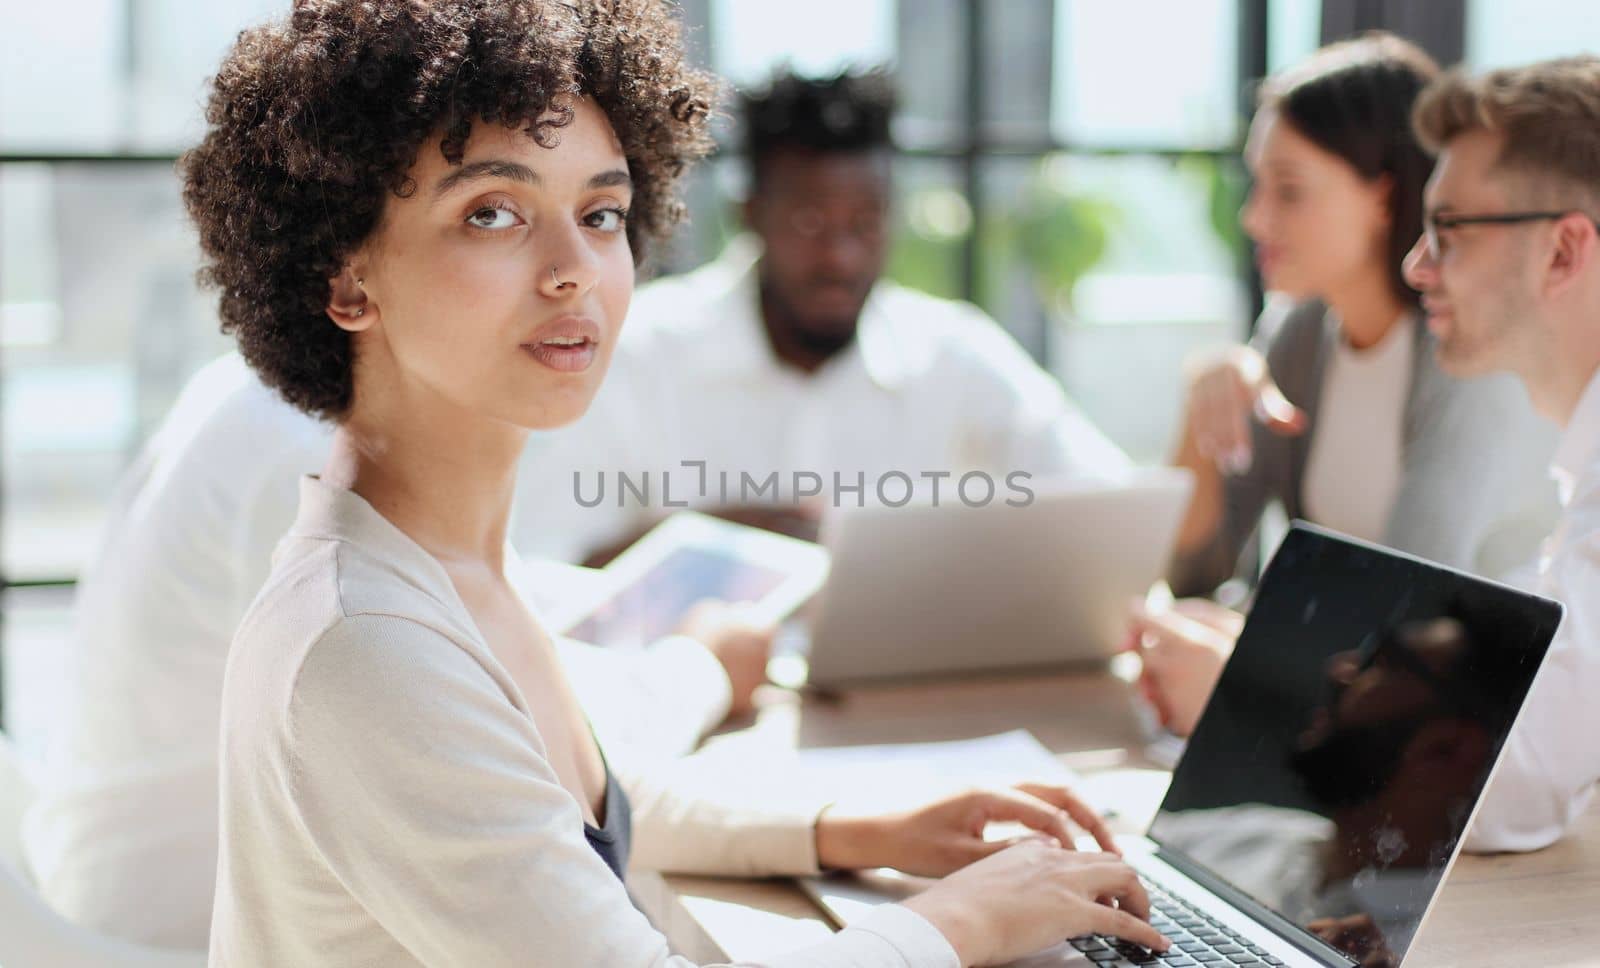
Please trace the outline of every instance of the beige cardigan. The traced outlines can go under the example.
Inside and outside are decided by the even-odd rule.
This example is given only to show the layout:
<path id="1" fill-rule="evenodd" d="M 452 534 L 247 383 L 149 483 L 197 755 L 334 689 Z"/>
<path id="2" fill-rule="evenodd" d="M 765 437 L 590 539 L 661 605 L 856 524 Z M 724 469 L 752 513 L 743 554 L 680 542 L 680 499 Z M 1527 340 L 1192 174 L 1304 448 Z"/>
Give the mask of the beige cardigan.
<path id="1" fill-rule="evenodd" d="M 221 847 L 209 958 L 212 966 L 371 965 L 396 966 L 685 966 L 630 902 L 622 885 L 584 840 L 580 806 L 556 780 L 525 700 L 482 639 L 441 565 L 358 496 L 305 477 L 298 520 L 275 553 L 273 574 L 235 635 L 223 689 Z M 815 871 L 814 824 L 821 803 L 746 791 L 699 793 L 670 767 L 621 777 L 634 806 L 634 865 L 656 869 L 735 874 L 797 874 Z M 779 966 L 954 966 L 955 952 L 928 922 L 900 906 L 886 906 L 865 921 L 806 951 L 769 962 Z"/>

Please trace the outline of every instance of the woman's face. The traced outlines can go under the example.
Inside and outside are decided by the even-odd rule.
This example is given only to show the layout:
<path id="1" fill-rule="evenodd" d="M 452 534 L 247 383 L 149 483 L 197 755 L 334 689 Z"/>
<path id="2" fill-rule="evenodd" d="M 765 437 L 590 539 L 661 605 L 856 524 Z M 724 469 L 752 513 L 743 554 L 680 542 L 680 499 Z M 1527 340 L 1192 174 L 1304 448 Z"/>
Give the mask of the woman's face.
<path id="1" fill-rule="evenodd" d="M 1364 179 L 1349 163 L 1313 143 L 1268 107 L 1257 114 L 1251 126 L 1244 157 L 1254 181 L 1240 214 L 1241 225 L 1255 244 L 1256 260 L 1266 288 L 1300 298 L 1329 298 L 1375 270 L 1387 273 L 1390 178 Z"/>
<path id="2" fill-rule="evenodd" d="M 329 314 L 355 335 L 355 411 L 360 412 L 364 397 L 409 403 L 433 415 L 469 411 L 533 430 L 563 426 L 583 415 L 602 380 L 631 297 L 635 269 L 624 229 L 631 193 L 627 162 L 604 112 L 587 99 L 576 102 L 572 124 L 556 130 L 561 143 L 550 149 L 507 127 L 479 124 L 473 128 L 460 165 L 447 163 L 432 140 L 408 173 L 415 189 L 406 198 L 389 197 L 379 228 L 334 284 Z"/>

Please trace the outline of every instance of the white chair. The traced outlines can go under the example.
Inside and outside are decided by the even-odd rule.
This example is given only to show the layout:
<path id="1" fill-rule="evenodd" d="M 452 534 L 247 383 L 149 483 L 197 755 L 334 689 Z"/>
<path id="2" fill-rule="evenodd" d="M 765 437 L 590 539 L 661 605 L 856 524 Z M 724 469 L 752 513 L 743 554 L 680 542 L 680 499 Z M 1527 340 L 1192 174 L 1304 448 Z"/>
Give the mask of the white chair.
<path id="1" fill-rule="evenodd" d="M 204 952 L 161 950 L 108 938 L 73 924 L 54 912 L 44 901 L 29 878 L 20 847 L 20 823 L 34 792 L 5 734 L 0 731 L 0 965 L 4 968 L 203 968 L 207 960 Z"/>

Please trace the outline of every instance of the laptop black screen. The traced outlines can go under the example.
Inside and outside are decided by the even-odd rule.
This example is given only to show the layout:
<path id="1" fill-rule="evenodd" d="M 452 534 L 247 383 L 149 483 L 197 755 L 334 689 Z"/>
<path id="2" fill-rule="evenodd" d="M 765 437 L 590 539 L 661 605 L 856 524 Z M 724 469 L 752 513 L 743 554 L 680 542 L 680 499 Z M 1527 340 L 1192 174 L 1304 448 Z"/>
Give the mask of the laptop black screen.
<path id="1" fill-rule="evenodd" d="M 1189 744 L 1150 833 L 1165 849 L 1185 855 L 1285 918 L 1311 930 L 1365 966 L 1392 963 L 1403 957 L 1442 877 L 1560 619 L 1559 605 L 1478 579 L 1298 525 L 1284 541 L 1263 579 L 1244 631 Z"/>

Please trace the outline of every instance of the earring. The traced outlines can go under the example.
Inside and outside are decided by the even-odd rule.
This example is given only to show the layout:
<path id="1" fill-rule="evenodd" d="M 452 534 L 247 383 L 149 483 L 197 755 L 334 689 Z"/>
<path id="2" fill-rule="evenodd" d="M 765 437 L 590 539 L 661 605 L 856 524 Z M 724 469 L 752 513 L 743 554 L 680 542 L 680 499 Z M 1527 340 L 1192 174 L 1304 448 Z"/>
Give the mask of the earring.
<path id="1" fill-rule="evenodd" d="M 357 310 L 353 315 L 358 318 L 364 314 L 364 307 Z"/>

